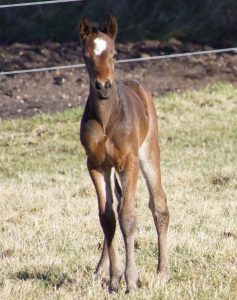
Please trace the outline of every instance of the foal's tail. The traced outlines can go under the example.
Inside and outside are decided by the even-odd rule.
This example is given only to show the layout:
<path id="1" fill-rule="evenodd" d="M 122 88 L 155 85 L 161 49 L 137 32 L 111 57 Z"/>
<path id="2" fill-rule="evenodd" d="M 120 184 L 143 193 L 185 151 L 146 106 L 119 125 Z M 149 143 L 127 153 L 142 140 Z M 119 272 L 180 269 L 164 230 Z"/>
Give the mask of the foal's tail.
<path id="1" fill-rule="evenodd" d="M 120 198 L 122 197 L 122 190 L 118 181 L 117 176 L 116 178 L 116 174 L 114 171 L 114 178 L 115 186 L 115 190 Z"/>
<path id="2" fill-rule="evenodd" d="M 116 172 L 114 172 L 114 190 L 118 203 L 117 209 L 118 213 L 119 213 L 122 206 L 122 190 L 118 180 L 116 176 Z"/>

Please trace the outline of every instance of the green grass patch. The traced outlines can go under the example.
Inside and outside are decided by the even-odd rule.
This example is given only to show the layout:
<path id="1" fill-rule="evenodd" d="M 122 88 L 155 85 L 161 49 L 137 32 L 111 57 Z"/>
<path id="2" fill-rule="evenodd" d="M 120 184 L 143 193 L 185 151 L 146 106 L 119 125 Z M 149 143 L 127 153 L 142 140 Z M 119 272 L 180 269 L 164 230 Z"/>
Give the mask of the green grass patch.
<path id="1" fill-rule="evenodd" d="M 82 113 L 82 109 L 74 109 L 52 115 L 48 115 L 44 114 L 36 116 L 30 119 L 21 119 L 6 121 L 1 121 L 0 126 L 0 176 L 13 177 L 19 175 L 22 171 L 33 172 L 41 172 L 58 173 L 63 174 L 69 171 L 76 170 L 75 165 L 79 166 L 82 158 L 82 150 L 79 144 L 79 124 Z"/>

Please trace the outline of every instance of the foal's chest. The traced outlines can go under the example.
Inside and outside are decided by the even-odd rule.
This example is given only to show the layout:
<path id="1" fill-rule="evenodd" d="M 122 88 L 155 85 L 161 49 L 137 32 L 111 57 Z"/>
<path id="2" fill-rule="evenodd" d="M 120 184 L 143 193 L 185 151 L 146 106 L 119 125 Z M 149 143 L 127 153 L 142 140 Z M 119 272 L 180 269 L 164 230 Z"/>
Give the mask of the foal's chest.
<path id="1" fill-rule="evenodd" d="M 98 165 L 106 166 L 111 167 L 115 167 L 118 171 L 122 171 L 125 163 L 125 155 L 123 147 L 123 143 L 115 142 L 114 139 L 104 135 L 99 138 L 94 139 L 93 142 L 86 146 L 86 151 L 89 158 L 91 159 Z"/>

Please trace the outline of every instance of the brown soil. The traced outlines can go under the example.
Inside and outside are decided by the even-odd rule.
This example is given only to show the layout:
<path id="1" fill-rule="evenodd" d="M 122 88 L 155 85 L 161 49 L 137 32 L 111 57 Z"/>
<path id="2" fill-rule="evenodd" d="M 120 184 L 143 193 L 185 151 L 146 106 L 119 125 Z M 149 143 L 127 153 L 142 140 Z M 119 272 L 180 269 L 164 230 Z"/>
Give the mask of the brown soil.
<path id="1" fill-rule="evenodd" d="M 40 112 L 54 112 L 63 110 L 85 104 L 88 93 L 88 78 L 85 68 L 71 69 L 59 71 L 47 72 L 9 76 L 0 76 L 0 118 L 7 119 L 7 118 L 28 117 Z M 158 96 L 168 92 L 200 88 L 210 83 L 217 81 L 222 81 L 236 83 L 237 79 L 237 54 L 231 54 L 208 55 L 195 56 L 191 57 L 121 64 L 117 64 L 117 78 L 131 78 L 139 80 L 148 86 L 153 96 Z M 0 70 L 3 71 L 50 66 L 73 64 L 77 64 L 82 62 L 79 45 L 75 43 L 60 44 L 52 43 L 41 45 L 36 45 L 14 44 L 10 46 L 0 47 Z M 143 57 L 164 54 L 185 52 L 211 49 L 208 47 L 182 43 L 172 38 L 169 42 L 148 41 L 132 44 L 117 44 L 119 59 L 135 57 Z"/>

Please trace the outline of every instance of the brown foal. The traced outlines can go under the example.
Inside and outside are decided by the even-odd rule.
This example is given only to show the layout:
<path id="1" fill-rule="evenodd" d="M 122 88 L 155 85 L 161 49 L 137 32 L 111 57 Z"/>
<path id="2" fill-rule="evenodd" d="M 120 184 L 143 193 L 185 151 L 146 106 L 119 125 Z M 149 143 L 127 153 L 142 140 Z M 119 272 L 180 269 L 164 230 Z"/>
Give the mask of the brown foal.
<path id="1" fill-rule="evenodd" d="M 134 255 L 134 235 L 136 227 L 135 205 L 134 200 L 139 168 L 142 170 L 150 196 L 149 205 L 153 215 L 158 237 L 158 283 L 163 284 L 169 280 L 170 274 L 167 252 L 167 234 L 169 219 L 166 196 L 161 186 L 160 161 L 160 153 L 158 139 L 157 117 L 155 107 L 150 94 L 137 82 L 128 80 L 122 81 L 115 81 L 114 69 L 116 52 L 115 47 L 115 39 L 117 31 L 117 21 L 113 16 L 109 16 L 104 27 L 99 29 L 94 27 L 87 18 L 83 18 L 79 28 L 84 57 L 90 80 L 90 91 L 81 123 L 80 136 L 81 142 L 85 149 L 87 156 L 87 166 L 97 193 L 100 221 L 104 234 L 104 243 L 101 257 L 95 271 L 100 277 L 110 276 L 110 288 L 113 292 L 119 289 L 119 283 L 124 271 L 120 262 L 115 239 L 116 221 L 117 216 L 125 243 L 126 257 L 125 278 L 128 292 L 137 287 L 138 275 Z M 116 173 L 120 180 L 120 185 L 116 177 Z"/>

